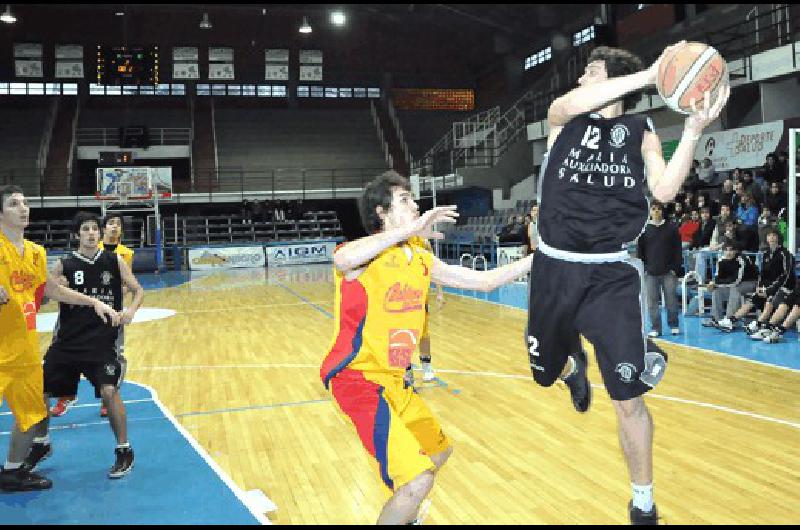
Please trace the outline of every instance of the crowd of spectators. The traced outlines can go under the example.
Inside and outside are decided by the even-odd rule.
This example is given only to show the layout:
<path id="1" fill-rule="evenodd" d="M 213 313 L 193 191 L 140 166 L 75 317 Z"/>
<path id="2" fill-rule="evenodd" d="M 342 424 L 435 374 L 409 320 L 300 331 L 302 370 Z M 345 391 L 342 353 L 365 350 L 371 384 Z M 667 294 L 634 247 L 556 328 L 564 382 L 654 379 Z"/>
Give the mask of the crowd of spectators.
<path id="1" fill-rule="evenodd" d="M 712 292 L 712 317 L 703 324 L 727 332 L 735 330 L 745 315 L 754 308 L 759 310 L 758 318 L 743 328 L 752 338 L 770 343 L 780 341 L 783 333 L 800 319 L 800 294 L 795 277 L 795 258 L 782 245 L 787 235 L 788 177 L 789 173 L 787 152 L 768 154 L 763 167 L 754 170 L 737 168 L 727 174 L 717 173 L 710 159 L 695 160 L 681 192 L 673 202 L 665 204 L 654 203 L 650 222 L 639 241 L 638 250 L 645 266 L 653 336 L 661 335 L 661 315 L 658 306 L 663 292 L 669 325 L 674 335 L 681 332 L 677 326 L 676 278 L 684 273 L 681 251 L 688 251 L 688 265 L 697 275 L 697 283 Z M 761 269 L 756 268 L 752 253 L 763 252 Z M 717 257 L 716 266 L 711 270 L 712 256 Z"/>

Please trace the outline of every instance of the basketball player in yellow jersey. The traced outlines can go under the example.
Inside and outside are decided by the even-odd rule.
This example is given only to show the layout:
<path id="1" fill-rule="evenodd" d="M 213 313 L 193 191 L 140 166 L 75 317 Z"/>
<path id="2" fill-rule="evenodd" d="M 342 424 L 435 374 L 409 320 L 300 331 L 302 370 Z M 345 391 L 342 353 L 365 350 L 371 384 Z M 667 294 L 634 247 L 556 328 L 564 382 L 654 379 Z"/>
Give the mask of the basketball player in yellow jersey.
<path id="1" fill-rule="evenodd" d="M 0 396 L 7 401 L 15 420 L 7 459 L 0 475 L 0 489 L 4 491 L 23 491 L 49 489 L 52 485 L 51 481 L 21 466 L 33 440 L 33 426 L 48 415 L 43 399 L 43 372 L 36 325 L 36 316 L 44 296 L 63 303 L 93 307 L 96 313 L 105 321 L 111 321 L 115 326 L 119 324 L 120 315 L 106 304 L 62 286 L 53 278 L 48 278 L 46 252 L 42 247 L 24 239 L 24 229 L 28 226 L 30 209 L 21 189 L 15 186 L 0 187 Z"/>
<path id="2" fill-rule="evenodd" d="M 133 269 L 133 263 L 134 251 L 121 243 L 124 230 L 123 216 L 119 213 L 111 212 L 106 215 L 102 222 L 103 227 L 102 232 L 102 236 L 103 240 L 99 243 L 99 249 L 106 249 L 119 255 L 125 262 L 132 271 Z M 77 401 L 76 396 L 67 396 L 65 397 L 60 397 L 50 411 L 51 415 L 55 417 L 63 416 L 73 404 Z M 120 337 L 121 345 L 119 354 L 120 362 L 127 365 L 124 355 L 124 330 L 120 330 Z M 100 417 L 107 417 L 107 406 L 104 400 L 100 408 Z M 66 278 L 61 284 L 67 286 Z M 121 387 L 122 380 L 118 384 Z"/>
<path id="3" fill-rule="evenodd" d="M 458 215 L 454 206 L 436 207 L 421 216 L 411 194 L 409 181 L 391 170 L 379 176 L 365 188 L 359 204 L 362 221 L 370 235 L 339 247 L 334 254 L 335 290 L 335 316 L 333 341 L 321 366 L 320 377 L 341 411 L 355 429 L 364 447 L 373 459 L 382 482 L 393 493 L 379 515 L 378 524 L 406 524 L 415 521 L 421 504 L 433 487 L 435 472 L 441 468 L 452 453 L 450 442 L 420 396 L 403 382 L 403 375 L 420 338 L 425 319 L 425 303 L 431 281 L 458 288 L 489 291 L 513 281 L 530 270 L 532 257 L 489 271 L 479 271 L 446 264 L 412 238 L 439 239 L 444 236 L 433 228 L 436 222 L 454 223 Z"/>

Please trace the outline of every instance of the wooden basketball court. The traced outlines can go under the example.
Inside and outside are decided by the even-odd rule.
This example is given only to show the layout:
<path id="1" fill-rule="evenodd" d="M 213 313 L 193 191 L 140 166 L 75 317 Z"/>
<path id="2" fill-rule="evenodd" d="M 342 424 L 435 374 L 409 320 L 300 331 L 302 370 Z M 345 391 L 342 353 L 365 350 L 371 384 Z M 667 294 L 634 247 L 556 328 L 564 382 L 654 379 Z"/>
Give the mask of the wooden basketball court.
<path id="1" fill-rule="evenodd" d="M 330 264 L 311 268 L 255 269 L 202 276 L 180 286 L 147 292 L 145 306 L 177 310 L 172 318 L 132 325 L 126 332 L 129 379 L 153 387 L 166 406 L 242 489 L 262 489 L 279 507 L 269 518 L 279 524 L 373 524 L 386 497 L 356 434 L 340 419 L 319 379 L 319 364 L 332 337 L 333 289 Z M 455 453 L 437 479 L 426 524 L 626 524 L 630 487 L 617 438 L 615 416 L 593 361 L 589 377 L 595 385 L 595 400 L 589 415 L 575 413 L 565 387 L 539 388 L 531 379 L 523 338 L 525 311 L 449 294 L 443 310 L 431 309 L 432 358 L 440 380 L 423 386 L 421 392 L 454 443 Z M 671 360 L 665 379 L 647 400 L 655 421 L 655 497 L 665 524 L 786 524 L 800 521 L 800 416 L 800 373 L 716 354 L 667 344 Z M 136 443 L 136 424 L 129 426 L 131 440 Z M 51 335 L 42 334 L 43 352 Z"/>

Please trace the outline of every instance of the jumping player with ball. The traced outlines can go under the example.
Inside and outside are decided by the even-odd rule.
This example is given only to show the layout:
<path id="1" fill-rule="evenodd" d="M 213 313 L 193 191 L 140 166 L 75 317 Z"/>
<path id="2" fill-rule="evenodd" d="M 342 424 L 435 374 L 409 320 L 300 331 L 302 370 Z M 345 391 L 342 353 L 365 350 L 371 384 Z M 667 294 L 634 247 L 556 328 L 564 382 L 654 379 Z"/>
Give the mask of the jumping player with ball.
<path id="1" fill-rule="evenodd" d="M 725 62 L 714 50 L 702 44 L 681 42 L 666 49 L 655 63 L 645 70 L 639 58 L 624 50 L 598 46 L 592 53 L 578 87 L 552 102 L 548 113 L 549 139 L 539 185 L 539 244 L 532 263 L 527 338 L 527 346 L 533 378 L 542 386 L 551 386 L 559 377 L 569 387 L 574 408 L 585 413 L 591 404 L 591 387 L 587 375 L 587 357 L 581 346 L 581 335 L 593 345 L 598 365 L 618 419 L 619 436 L 634 493 L 628 512 L 632 524 L 657 524 L 658 516 L 653 499 L 653 468 L 652 464 L 653 422 L 642 396 L 660 381 L 666 368 L 665 354 L 645 336 L 641 261 L 630 259 L 626 246 L 638 239 L 648 220 L 650 195 L 663 203 L 673 200 L 688 174 L 701 133 L 718 116 L 730 93 Z M 670 108 L 688 114 L 679 144 L 669 163 L 665 163 L 659 139 L 648 117 L 625 113 L 638 103 L 641 91 L 655 84 Z"/>

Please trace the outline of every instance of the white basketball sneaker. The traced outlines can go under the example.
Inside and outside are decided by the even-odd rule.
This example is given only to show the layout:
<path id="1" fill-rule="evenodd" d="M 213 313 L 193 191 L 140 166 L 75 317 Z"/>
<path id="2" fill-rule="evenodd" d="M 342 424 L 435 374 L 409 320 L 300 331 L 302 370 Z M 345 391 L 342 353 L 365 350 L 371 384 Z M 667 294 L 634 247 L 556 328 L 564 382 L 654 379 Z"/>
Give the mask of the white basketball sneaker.
<path id="1" fill-rule="evenodd" d="M 433 381 L 436 377 L 430 363 L 422 363 L 423 373 L 423 382 L 429 382 Z"/>

